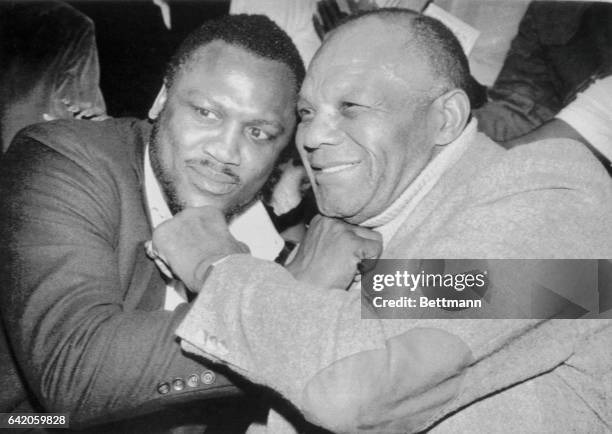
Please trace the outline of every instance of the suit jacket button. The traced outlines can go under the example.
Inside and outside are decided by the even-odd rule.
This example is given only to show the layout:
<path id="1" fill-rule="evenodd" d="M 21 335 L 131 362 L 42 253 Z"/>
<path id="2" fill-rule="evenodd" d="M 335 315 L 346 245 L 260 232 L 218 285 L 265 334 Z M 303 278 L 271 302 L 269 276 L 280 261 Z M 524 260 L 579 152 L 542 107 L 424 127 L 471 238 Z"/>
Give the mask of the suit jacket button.
<path id="1" fill-rule="evenodd" d="M 163 383 L 159 383 L 157 387 L 157 392 L 162 395 L 169 393 L 170 389 L 170 385 L 166 382 L 161 382 Z"/>
<path id="2" fill-rule="evenodd" d="M 216 378 L 215 379 L 215 374 L 213 371 L 207 370 L 203 372 L 202 371 L 201 377 L 202 383 L 208 385 L 214 383 Z"/>
<path id="3" fill-rule="evenodd" d="M 185 386 L 185 383 L 183 379 L 181 378 L 175 378 L 172 383 L 172 386 L 174 390 L 179 391 L 183 390 Z"/>
<path id="4" fill-rule="evenodd" d="M 190 387 L 197 387 L 199 383 L 200 378 L 199 377 L 197 374 L 191 374 L 187 379 L 187 386 Z"/>

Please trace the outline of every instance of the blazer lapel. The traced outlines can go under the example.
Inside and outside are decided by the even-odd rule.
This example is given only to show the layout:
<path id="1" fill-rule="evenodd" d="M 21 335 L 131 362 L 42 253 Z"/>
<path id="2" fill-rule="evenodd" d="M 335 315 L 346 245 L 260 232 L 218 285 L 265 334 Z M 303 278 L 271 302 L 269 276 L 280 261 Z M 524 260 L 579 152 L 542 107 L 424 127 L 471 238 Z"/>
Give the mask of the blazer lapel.
<path id="1" fill-rule="evenodd" d="M 124 302 L 124 309 L 129 311 L 135 309 L 149 311 L 157 310 L 162 307 L 165 295 L 166 284 L 163 279 L 154 262 L 146 256 L 144 246 L 144 242 L 140 242 L 131 281 Z"/>

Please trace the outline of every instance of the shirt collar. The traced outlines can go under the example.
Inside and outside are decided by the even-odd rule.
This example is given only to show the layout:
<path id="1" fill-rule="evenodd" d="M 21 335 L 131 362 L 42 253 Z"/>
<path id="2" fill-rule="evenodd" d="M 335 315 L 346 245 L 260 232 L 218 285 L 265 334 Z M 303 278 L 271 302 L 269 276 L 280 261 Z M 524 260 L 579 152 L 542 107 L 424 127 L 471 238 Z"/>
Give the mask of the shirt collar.
<path id="1" fill-rule="evenodd" d="M 149 145 L 147 144 L 145 148 L 144 157 L 144 175 L 145 195 L 150 219 L 153 229 L 163 222 L 173 217 L 172 214 L 167 204 L 160 185 L 154 174 L 151 163 L 149 153 Z"/>

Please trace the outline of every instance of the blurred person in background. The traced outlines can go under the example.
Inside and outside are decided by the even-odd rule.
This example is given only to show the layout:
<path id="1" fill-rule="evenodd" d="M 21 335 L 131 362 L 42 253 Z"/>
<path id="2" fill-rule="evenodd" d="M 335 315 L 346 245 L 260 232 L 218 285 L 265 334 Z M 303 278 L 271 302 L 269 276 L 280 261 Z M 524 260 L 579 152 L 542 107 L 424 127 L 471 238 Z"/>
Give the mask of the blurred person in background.
<path id="1" fill-rule="evenodd" d="M 515 139 L 535 129 L 551 119 L 579 93 L 599 78 L 603 78 L 612 72 L 612 6 L 609 2 L 554 1 L 534 1 L 529 6 L 520 23 L 518 33 L 513 40 L 502 69 L 493 85 L 488 90 L 488 103 L 475 112 L 480 129 L 496 141 L 503 142 Z"/>
<path id="2" fill-rule="evenodd" d="M 105 118 L 106 106 L 99 85 L 99 66 L 93 21 L 69 5 L 59 2 L 3 2 L 0 6 L 0 90 L 0 123 L 2 151 L 6 151 L 14 135 L 22 128 L 30 124 L 62 118 L 92 119 L 101 120 Z"/>
<path id="3" fill-rule="evenodd" d="M 566 106 L 552 119 L 546 122 L 533 131 L 516 139 L 504 143 L 505 146 L 510 147 L 550 138 L 555 139 L 567 138 L 579 141 L 586 145 L 602 163 L 612 176 L 612 74 L 595 81 L 583 91 L 576 95 L 575 99 Z"/>

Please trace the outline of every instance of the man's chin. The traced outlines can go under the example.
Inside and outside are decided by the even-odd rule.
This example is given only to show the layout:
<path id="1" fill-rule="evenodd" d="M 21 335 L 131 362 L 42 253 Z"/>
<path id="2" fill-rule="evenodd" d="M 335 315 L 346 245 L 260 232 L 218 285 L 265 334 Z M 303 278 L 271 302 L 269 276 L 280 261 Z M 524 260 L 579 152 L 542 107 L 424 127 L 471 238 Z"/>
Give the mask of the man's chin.
<path id="1" fill-rule="evenodd" d="M 338 207 L 337 204 L 318 203 L 318 207 L 320 214 L 321 214 L 327 217 L 334 218 L 342 219 L 343 220 L 351 215 L 348 211 Z"/>
<path id="2" fill-rule="evenodd" d="M 223 203 L 219 203 L 214 201 L 205 201 L 198 200 L 194 201 L 185 201 L 182 205 L 182 209 L 191 208 L 208 207 L 212 207 L 217 209 L 225 213 L 229 206 Z"/>
<path id="3" fill-rule="evenodd" d="M 224 212 L 224 210 L 226 207 L 226 203 L 221 201 L 217 201 L 199 196 L 185 198 L 184 196 L 182 197 L 176 197 L 172 200 L 170 200 L 169 206 L 173 214 L 180 212 L 188 208 L 195 208 L 207 206 L 213 207 L 219 209 Z"/>
<path id="4" fill-rule="evenodd" d="M 184 201 L 180 210 L 190 207 L 199 207 L 210 206 L 219 209 L 225 216 L 228 221 L 232 218 L 239 214 L 261 197 L 257 195 L 249 201 L 234 202 L 220 201 L 199 198 L 199 199 Z"/>
<path id="5" fill-rule="evenodd" d="M 358 224 L 367 219 L 360 217 L 359 213 L 364 207 L 352 204 L 343 204 L 343 201 L 341 197 L 329 197 L 325 199 L 321 199 L 315 195 L 320 215 L 321 214 L 327 217 L 340 219 L 349 223 Z"/>

